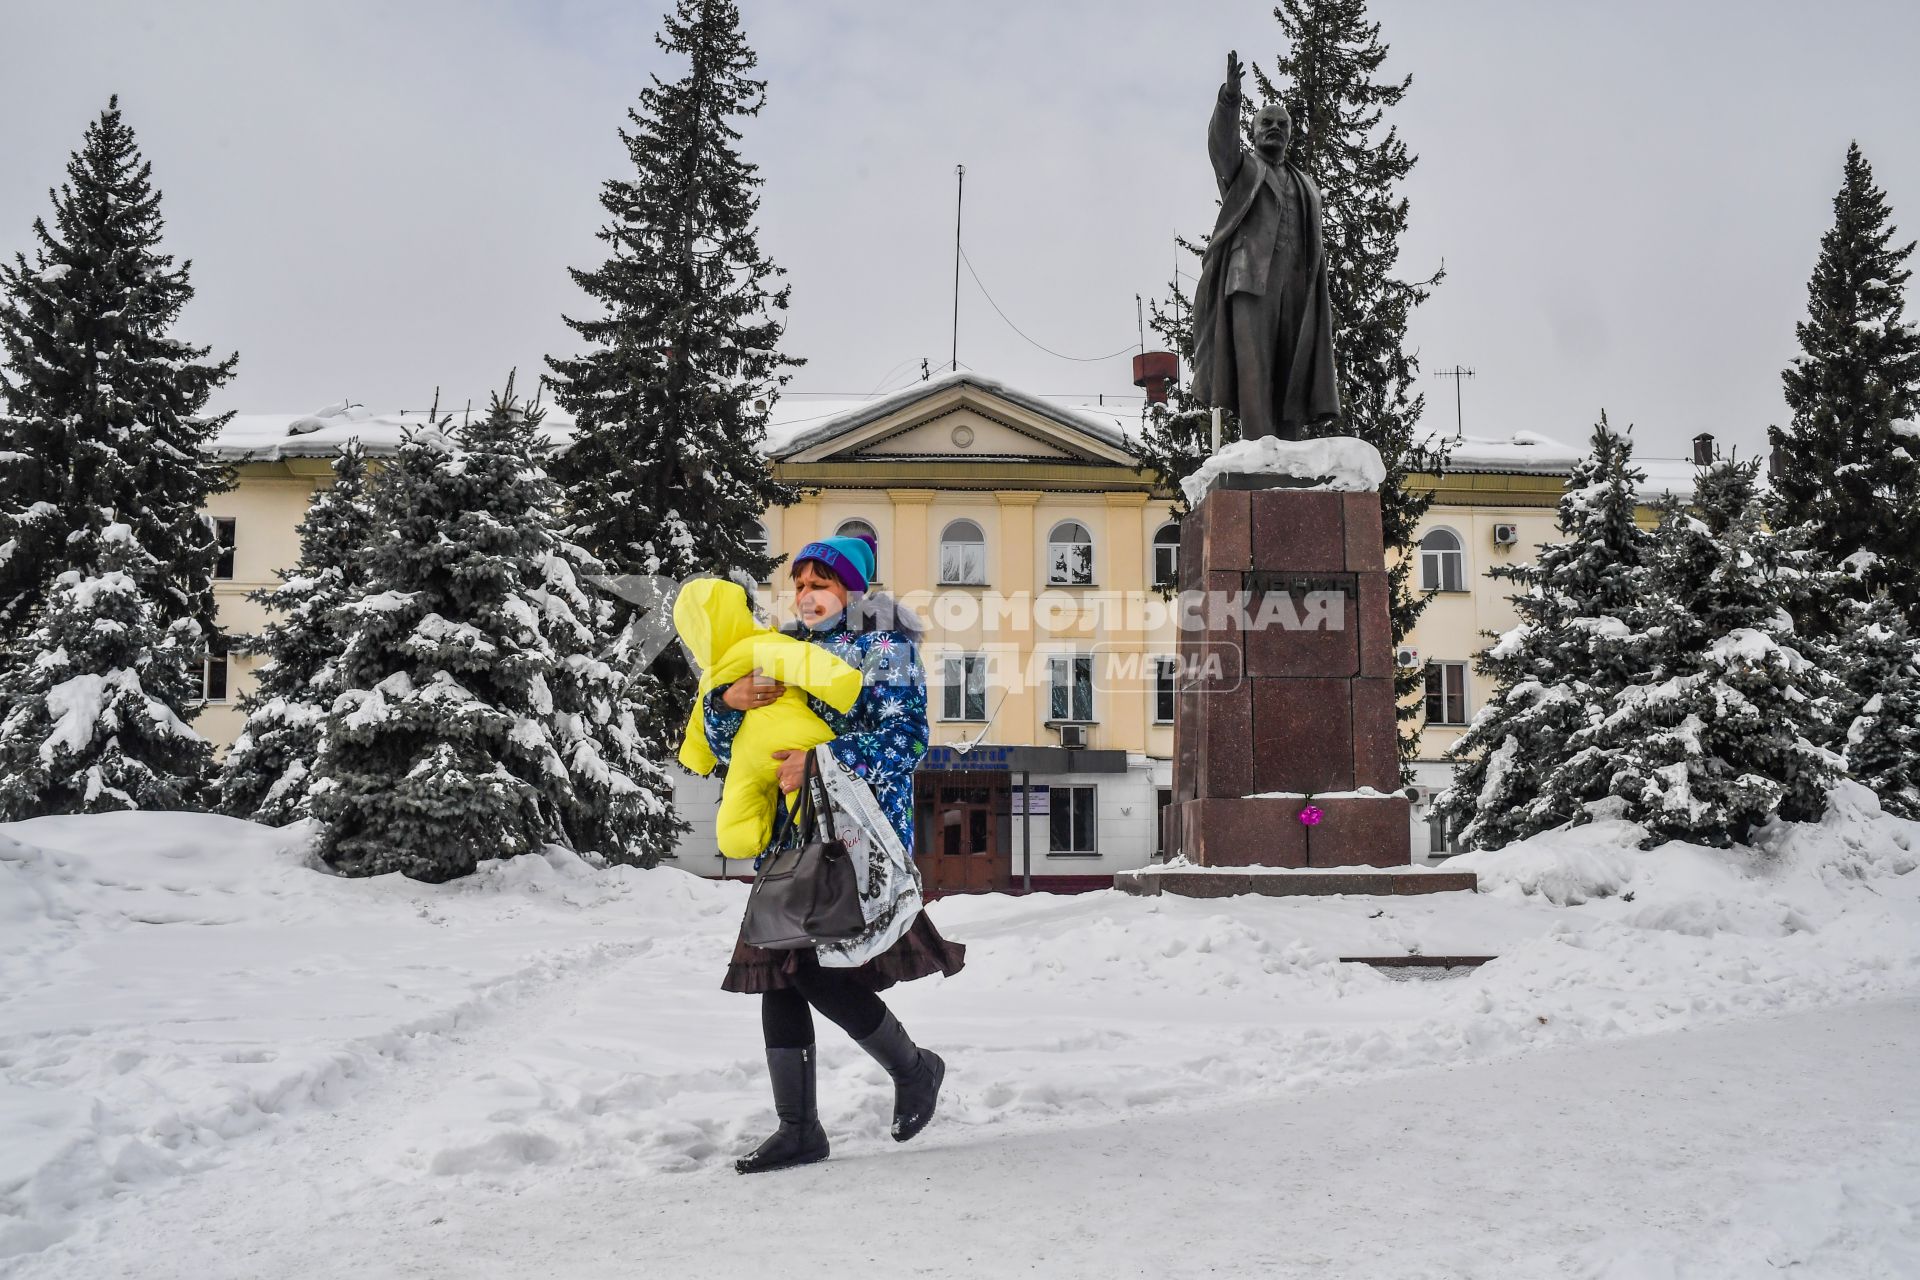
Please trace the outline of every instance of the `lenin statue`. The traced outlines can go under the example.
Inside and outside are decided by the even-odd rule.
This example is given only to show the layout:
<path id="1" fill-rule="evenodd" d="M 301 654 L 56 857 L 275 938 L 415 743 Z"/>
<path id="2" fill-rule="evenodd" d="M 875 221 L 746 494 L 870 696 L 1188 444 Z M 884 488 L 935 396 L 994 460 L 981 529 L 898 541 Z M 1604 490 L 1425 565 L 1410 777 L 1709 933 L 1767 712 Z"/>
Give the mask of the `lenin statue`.
<path id="1" fill-rule="evenodd" d="M 1283 105 L 1264 106 L 1253 119 L 1253 150 L 1242 147 L 1240 132 L 1242 64 L 1232 52 L 1208 130 L 1209 152 L 1223 200 L 1205 255 L 1194 299 L 1193 394 L 1204 404 L 1236 413 L 1244 440 L 1276 435 L 1287 440 L 1303 440 L 1340 413 L 1319 191 L 1305 173 L 1286 159 L 1293 123 Z"/>

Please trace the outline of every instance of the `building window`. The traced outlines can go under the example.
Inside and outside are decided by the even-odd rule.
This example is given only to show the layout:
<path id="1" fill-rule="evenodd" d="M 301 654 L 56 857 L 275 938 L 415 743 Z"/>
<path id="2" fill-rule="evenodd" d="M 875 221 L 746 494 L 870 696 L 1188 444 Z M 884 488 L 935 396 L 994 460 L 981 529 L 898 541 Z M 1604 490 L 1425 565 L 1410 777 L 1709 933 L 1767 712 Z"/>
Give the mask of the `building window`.
<path id="1" fill-rule="evenodd" d="M 1066 521 L 1056 526 L 1049 537 L 1048 581 L 1050 585 L 1089 585 L 1093 584 L 1092 538 L 1085 526 L 1075 521 Z"/>
<path id="2" fill-rule="evenodd" d="M 1429 854 L 1448 856 L 1456 852 L 1447 835 L 1444 817 L 1434 813 L 1427 818 L 1429 833 Z"/>
<path id="3" fill-rule="evenodd" d="M 875 564 L 875 572 L 870 586 L 880 581 L 881 577 L 879 547 L 877 532 L 872 524 L 864 519 L 854 518 L 842 522 L 836 530 L 835 536 L 848 537 L 865 537 L 873 539 Z"/>
<path id="4" fill-rule="evenodd" d="M 1154 852 L 1156 856 L 1164 856 L 1166 852 L 1166 844 L 1165 839 L 1167 814 L 1172 802 L 1173 790 L 1165 787 L 1156 789 Z"/>
<path id="5" fill-rule="evenodd" d="M 1155 657 L 1154 722 L 1158 724 L 1168 724 L 1174 721 L 1176 704 L 1175 677 L 1177 659 L 1169 656 Z"/>
<path id="6" fill-rule="evenodd" d="M 1451 530 L 1442 528 L 1429 531 L 1420 541 L 1421 588 L 1427 591 L 1461 592 L 1466 590 L 1464 552 L 1460 536 Z"/>
<path id="7" fill-rule="evenodd" d="M 769 556 L 771 539 L 767 528 L 763 522 L 754 519 L 750 524 L 745 540 L 747 549 L 752 553 L 759 556 Z M 764 586 L 771 582 L 771 571 L 765 574 L 758 575 L 756 580 Z"/>
<path id="8" fill-rule="evenodd" d="M 1172 587 L 1177 584 L 1180 531 L 1178 524 L 1167 524 L 1156 532 L 1153 541 L 1153 567 L 1155 587 Z"/>
<path id="9" fill-rule="evenodd" d="M 224 641 L 215 640 L 210 647 L 210 651 L 202 655 L 202 683 L 201 698 L 203 702 L 223 703 L 228 700 L 229 659 Z"/>
<path id="10" fill-rule="evenodd" d="M 219 555 L 212 577 L 217 581 L 232 581 L 235 575 L 234 559 L 237 534 L 237 520 L 233 517 L 211 517 L 208 521 L 219 549 Z"/>
<path id="11" fill-rule="evenodd" d="M 986 686 L 987 660 L 985 655 L 971 654 L 944 658 L 944 678 L 942 717 L 947 720 L 982 721 L 986 719 Z"/>
<path id="12" fill-rule="evenodd" d="M 1093 722 L 1092 655 L 1056 655 L 1049 659 L 1051 689 L 1048 718 L 1052 722 Z"/>
<path id="13" fill-rule="evenodd" d="M 1054 785 L 1050 788 L 1049 805 L 1049 853 L 1055 855 L 1097 855 L 1097 822 L 1096 789 L 1093 785 Z"/>
<path id="14" fill-rule="evenodd" d="M 976 522 L 962 519 L 948 524 L 942 535 L 940 546 L 940 571 L 939 580 L 942 585 L 984 585 L 986 581 L 986 547 L 984 535 Z"/>
<path id="15" fill-rule="evenodd" d="M 1466 666 L 1465 662 L 1429 662 L 1425 670 L 1425 702 L 1427 723 L 1435 725 L 1463 725 L 1467 723 Z"/>

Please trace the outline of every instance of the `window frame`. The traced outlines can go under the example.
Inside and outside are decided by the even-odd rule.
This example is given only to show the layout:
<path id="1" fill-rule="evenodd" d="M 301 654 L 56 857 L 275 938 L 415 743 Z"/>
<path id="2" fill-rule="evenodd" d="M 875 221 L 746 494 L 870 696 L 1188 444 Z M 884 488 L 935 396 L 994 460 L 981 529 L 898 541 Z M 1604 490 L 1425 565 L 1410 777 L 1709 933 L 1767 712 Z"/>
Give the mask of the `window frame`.
<path id="1" fill-rule="evenodd" d="M 200 705 L 224 705 L 232 701 L 232 670 L 230 653 L 224 646 L 216 653 L 211 647 L 201 652 Z M 212 697 L 213 673 L 217 668 L 220 674 L 220 696 Z"/>
<path id="2" fill-rule="evenodd" d="M 1100 848 L 1098 785 L 1090 783 L 1055 783 L 1049 785 L 1048 844 L 1046 857 L 1069 858 L 1096 858 L 1101 856 Z M 1060 848 L 1055 845 L 1056 823 L 1064 813 L 1067 822 L 1069 843 L 1074 841 L 1073 827 L 1084 825 L 1089 845 L 1085 848 Z M 1076 798 L 1084 794 L 1084 802 Z"/>
<path id="3" fill-rule="evenodd" d="M 212 582 L 235 582 L 235 556 L 237 545 L 237 517 L 208 515 L 204 518 L 220 552 L 212 571 Z"/>
<path id="4" fill-rule="evenodd" d="M 981 653 L 950 653 L 942 656 L 940 718 L 942 722 L 975 724 L 985 722 L 988 718 L 986 706 L 988 677 L 990 669 L 988 655 Z M 978 672 L 979 703 L 980 711 L 977 716 L 966 714 L 968 674 Z M 951 714 L 952 700 L 957 693 L 961 714 Z M 960 673 L 960 681 L 957 685 L 953 678 L 956 665 Z"/>
<path id="5" fill-rule="evenodd" d="M 1178 582 L 1180 541 L 1180 525 L 1176 522 L 1168 522 L 1155 531 L 1151 545 L 1153 588 L 1174 587 Z M 1160 568 L 1161 551 L 1170 552 L 1171 563 L 1169 571 L 1163 578 Z M 1163 541 L 1163 536 L 1171 532 L 1173 536 L 1171 541 Z"/>
<path id="6" fill-rule="evenodd" d="M 1049 532 L 1047 542 L 1046 585 L 1062 587 L 1086 587 L 1096 585 L 1095 544 L 1092 531 L 1084 521 L 1072 517 L 1056 522 Z M 1064 549 L 1085 547 L 1084 579 L 1057 577 L 1055 573 L 1058 552 Z M 1070 526 L 1085 535 L 1085 542 L 1062 541 L 1058 535 Z"/>
<path id="7" fill-rule="evenodd" d="M 1171 655 L 1156 655 L 1153 660 L 1155 667 L 1155 677 L 1152 695 L 1154 700 L 1152 722 L 1156 725 L 1168 725 L 1173 724 L 1177 713 L 1177 685 L 1178 657 Z M 1166 715 L 1161 715 L 1163 696 L 1165 700 Z"/>
<path id="8" fill-rule="evenodd" d="M 942 530 L 938 545 L 938 561 L 936 568 L 937 586 L 988 586 L 987 541 L 984 529 L 979 522 L 968 517 L 956 517 L 948 522 Z M 977 580 L 949 577 L 947 573 L 948 547 L 979 546 L 979 571 Z M 969 525 L 978 536 L 975 541 L 957 540 L 949 536 L 957 525 Z"/>
<path id="9" fill-rule="evenodd" d="M 1423 710 L 1425 714 L 1425 724 L 1438 727 L 1463 727 L 1468 723 L 1470 716 L 1469 698 L 1470 692 L 1466 661 L 1430 661 L 1425 664 L 1423 691 Z M 1449 701 L 1458 701 L 1458 719 L 1438 718 L 1433 717 L 1434 700 L 1437 696 L 1443 718 L 1449 709 Z M 1448 689 L 1448 676 L 1454 673 L 1458 674 L 1458 689 Z M 1433 686 L 1437 676 L 1440 686 L 1437 693 Z"/>
<path id="10" fill-rule="evenodd" d="M 1467 592 L 1469 579 L 1464 539 L 1458 531 L 1448 526 L 1436 526 L 1423 533 L 1418 547 L 1420 580 L 1420 589 L 1425 592 L 1454 594 Z M 1450 548 L 1429 548 L 1425 543 L 1438 533 L 1452 539 L 1455 545 Z M 1457 579 L 1457 585 L 1448 586 L 1447 566 L 1453 565 Z M 1433 585 L 1428 585 L 1431 577 Z"/>
<path id="11" fill-rule="evenodd" d="M 1056 653 L 1048 655 L 1048 712 L 1046 723 L 1050 725 L 1069 724 L 1081 724 L 1090 725 L 1098 723 L 1096 716 L 1097 709 L 1093 684 L 1093 654 Z M 1083 717 L 1073 715 L 1074 690 L 1080 686 L 1072 680 L 1080 663 L 1085 663 L 1087 672 L 1085 709 L 1087 714 Z M 1054 716 L 1055 694 L 1065 686 L 1066 715 Z"/>

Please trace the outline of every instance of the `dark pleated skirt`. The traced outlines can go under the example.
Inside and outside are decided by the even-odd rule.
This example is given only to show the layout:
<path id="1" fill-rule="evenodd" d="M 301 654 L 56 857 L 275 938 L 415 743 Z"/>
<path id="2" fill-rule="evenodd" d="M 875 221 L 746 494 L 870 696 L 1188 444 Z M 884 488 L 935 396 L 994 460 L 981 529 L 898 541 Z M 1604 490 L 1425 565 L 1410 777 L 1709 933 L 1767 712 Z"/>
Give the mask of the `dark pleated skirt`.
<path id="1" fill-rule="evenodd" d="M 966 946 L 943 938 L 923 908 L 903 935 L 885 951 L 857 968 L 839 970 L 875 992 L 937 972 L 949 977 L 963 969 Z M 737 939 L 721 989 L 742 994 L 759 994 L 792 986 L 792 976 L 804 955 L 812 958 L 812 950 L 771 950 L 755 947 Z"/>

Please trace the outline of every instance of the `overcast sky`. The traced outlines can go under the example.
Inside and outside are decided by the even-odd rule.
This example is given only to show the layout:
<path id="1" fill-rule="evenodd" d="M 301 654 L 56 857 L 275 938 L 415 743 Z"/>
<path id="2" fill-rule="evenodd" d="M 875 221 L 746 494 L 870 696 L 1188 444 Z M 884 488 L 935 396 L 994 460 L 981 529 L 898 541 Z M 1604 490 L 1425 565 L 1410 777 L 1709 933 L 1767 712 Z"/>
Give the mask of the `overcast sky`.
<path id="1" fill-rule="evenodd" d="M 477 398 L 572 341 L 559 316 L 584 307 L 564 268 L 597 262 L 598 184 L 627 164 L 615 131 L 649 72 L 680 75 L 651 40 L 667 0 L 243 3 L 1 0 L 0 251 L 19 250 L 86 124 L 116 91 L 164 190 L 169 249 L 194 260 L 197 293 L 182 333 L 241 354 L 238 377 L 215 407 L 301 413 L 345 397 L 382 409 Z M 1448 277 L 1414 322 L 1432 421 L 1453 421 L 1452 383 L 1430 371 L 1464 363 L 1466 431 L 1581 437 L 1602 406 L 1653 454 L 1674 455 L 1700 429 L 1754 449 L 1784 413 L 1778 385 L 1849 139 L 1859 139 L 1906 235 L 1920 232 L 1920 7 L 1907 3 L 1377 2 L 1392 69 L 1415 80 L 1395 119 L 1418 156 L 1404 270 Z M 1033 339 L 1069 356 L 1106 355 L 1135 340 L 1134 294 L 1160 295 L 1174 266 L 1173 233 L 1204 234 L 1214 213 L 1203 131 L 1228 48 L 1268 65 L 1280 41 L 1269 3 L 977 0 L 942 6 L 881 0 L 744 0 L 746 27 L 769 83 L 769 105 L 744 142 L 763 174 L 762 243 L 793 284 L 789 352 L 807 358 L 790 391 L 855 395 L 897 385 L 950 349 L 955 164 L 966 164 L 966 251 L 1001 307 Z M 960 361 L 1040 394 L 1135 394 L 1125 356 L 1098 364 L 1057 360 L 1014 335 L 968 279 L 960 292 Z"/>

